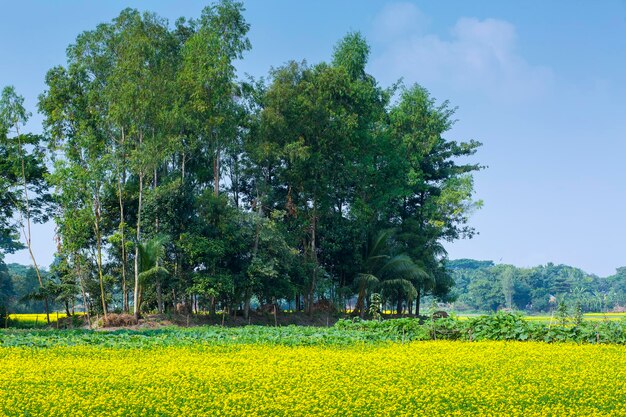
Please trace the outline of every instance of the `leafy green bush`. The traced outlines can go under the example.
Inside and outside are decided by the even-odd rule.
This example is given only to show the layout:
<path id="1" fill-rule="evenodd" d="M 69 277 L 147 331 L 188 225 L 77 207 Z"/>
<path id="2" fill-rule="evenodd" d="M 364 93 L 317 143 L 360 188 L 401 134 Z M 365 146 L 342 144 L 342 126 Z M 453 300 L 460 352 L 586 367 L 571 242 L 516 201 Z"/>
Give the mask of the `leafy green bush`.
<path id="1" fill-rule="evenodd" d="M 432 340 L 450 340 L 481 341 L 485 340 L 602 343 L 626 344 L 626 320 L 616 321 L 584 321 L 577 324 L 550 324 L 526 321 L 520 314 L 500 312 L 495 314 L 463 320 L 454 317 L 422 320 L 414 318 L 404 318 L 385 320 L 340 320 L 332 327 L 313 327 L 295 326 L 277 327 L 249 326 L 237 328 L 211 326 L 184 328 L 174 327 L 151 330 L 119 330 L 112 332 L 103 332 L 84 330 L 26 330 L 16 329 L 0 330 L 0 346 L 30 346 L 43 348 L 57 346 L 92 345 L 120 348 L 139 348 L 159 346 L 230 345 L 257 343 L 261 344 L 294 346 L 317 345 L 348 346 L 359 344 L 367 344 Z"/>

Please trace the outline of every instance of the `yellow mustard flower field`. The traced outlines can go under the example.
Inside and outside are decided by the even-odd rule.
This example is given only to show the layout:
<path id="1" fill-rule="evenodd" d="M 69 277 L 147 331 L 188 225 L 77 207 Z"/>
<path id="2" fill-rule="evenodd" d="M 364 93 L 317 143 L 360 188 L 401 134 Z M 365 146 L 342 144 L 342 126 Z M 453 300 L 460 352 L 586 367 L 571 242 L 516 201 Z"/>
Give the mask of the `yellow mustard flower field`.
<path id="1" fill-rule="evenodd" d="M 261 344 L 158 346 L 150 348 L 127 348 L 87 345 L 40 347 L 0 347 L 0 414 L 4 416 L 328 416 L 446 416 L 450 415 L 483 416 L 626 416 L 626 347 L 618 345 L 551 344 L 532 342 L 477 342 L 429 341 L 425 342 L 369 344 L 349 346 L 292 346 Z"/>

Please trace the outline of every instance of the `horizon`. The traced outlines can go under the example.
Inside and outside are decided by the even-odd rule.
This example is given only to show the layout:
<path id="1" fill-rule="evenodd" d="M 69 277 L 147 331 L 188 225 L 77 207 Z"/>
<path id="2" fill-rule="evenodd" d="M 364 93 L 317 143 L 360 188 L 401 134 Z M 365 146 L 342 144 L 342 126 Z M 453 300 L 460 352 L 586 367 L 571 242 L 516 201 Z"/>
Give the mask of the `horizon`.
<path id="1" fill-rule="evenodd" d="M 252 48 L 237 65 L 240 75 L 263 76 L 288 60 L 329 61 L 335 43 L 348 31 L 361 31 L 370 43 L 372 52 L 367 70 L 387 87 L 403 76 L 407 85 L 417 82 L 429 90 L 439 103 L 449 99 L 459 121 L 446 136 L 459 141 L 475 139 L 484 143 L 472 160 L 489 167 L 475 174 L 475 197 L 484 201 L 484 207 L 472 215 L 470 223 L 480 233 L 475 238 L 445 244 L 450 259 L 487 259 L 524 268 L 552 263 L 574 266 L 602 278 L 614 274 L 616 268 L 626 265 L 620 238 L 626 233 L 626 219 L 620 213 L 626 202 L 626 175 L 620 158 L 626 151 L 623 92 L 626 88 L 626 6 L 620 1 L 607 1 L 594 8 L 562 2 L 525 4 L 507 3 L 472 5 L 457 1 L 444 5 L 422 2 L 361 3 L 355 0 L 337 4 L 327 1 L 313 5 L 274 0 L 270 2 L 245 2 Z M 152 11 L 172 22 L 179 16 L 196 17 L 208 2 L 156 2 L 119 1 L 100 3 L 27 1 L 4 6 L 6 16 L 28 16 L 28 25 L 21 19 L 6 20 L 0 29 L 4 39 L 18 39 L 3 45 L 4 56 L 9 57 L 0 67 L 1 86 L 14 85 L 33 115 L 26 130 L 40 133 L 42 117 L 37 111 L 37 96 L 45 90 L 44 75 L 52 66 L 65 64 L 65 49 L 82 32 L 112 19 L 126 6 Z M 54 224 L 34 226 L 33 244 L 38 263 L 48 266 L 52 260 Z M 31 265 L 27 250 L 5 256 L 5 262 Z M 320 33 L 319 26 L 323 21 L 328 29 Z"/>

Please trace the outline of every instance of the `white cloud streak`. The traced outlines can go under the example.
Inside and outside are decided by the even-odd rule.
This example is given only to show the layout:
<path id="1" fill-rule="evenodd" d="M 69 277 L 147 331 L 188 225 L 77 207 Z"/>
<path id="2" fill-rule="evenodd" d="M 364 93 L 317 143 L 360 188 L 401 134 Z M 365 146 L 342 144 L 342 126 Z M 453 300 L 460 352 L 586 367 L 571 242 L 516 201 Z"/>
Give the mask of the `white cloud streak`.
<path id="1" fill-rule="evenodd" d="M 425 18 L 415 6 L 409 3 L 400 3 L 387 6 L 375 20 L 374 32 L 380 43 L 377 48 L 383 52 L 375 57 L 372 63 L 374 74 L 384 74 L 388 81 L 402 77 L 409 83 L 417 82 L 426 86 L 446 85 L 460 92 L 483 94 L 496 102 L 521 102 L 539 98 L 546 94 L 553 84 L 553 73 L 548 67 L 532 65 L 519 54 L 516 47 L 517 34 L 514 25 L 504 20 L 494 19 L 459 18 L 447 38 L 423 32 Z"/>

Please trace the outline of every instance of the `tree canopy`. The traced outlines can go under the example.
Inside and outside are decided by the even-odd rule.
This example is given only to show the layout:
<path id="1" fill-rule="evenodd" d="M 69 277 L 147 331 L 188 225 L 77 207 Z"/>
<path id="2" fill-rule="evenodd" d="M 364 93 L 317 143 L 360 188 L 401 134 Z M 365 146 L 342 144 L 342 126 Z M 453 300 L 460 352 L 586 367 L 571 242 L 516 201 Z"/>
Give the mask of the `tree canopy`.
<path id="1" fill-rule="evenodd" d="M 56 287 L 49 295 L 106 314 L 112 310 L 133 311 L 137 317 L 144 311 L 241 311 L 247 316 L 252 305 L 281 304 L 309 312 L 326 305 L 363 310 L 374 289 L 401 311 L 419 313 L 419 300 L 427 295 L 448 299 L 453 284 L 442 242 L 472 237 L 476 231 L 468 224 L 470 214 L 482 204 L 474 199 L 472 174 L 483 167 L 463 161 L 480 147 L 480 142 L 448 139 L 456 111 L 447 101 L 439 102 L 420 85 L 382 87 L 367 70 L 370 47 L 361 33 L 351 32 L 337 42 L 330 62 L 309 63 L 291 61 L 271 69 L 266 79 L 238 79 L 235 65 L 251 47 L 242 3 L 225 0 L 206 7 L 198 19 L 179 19 L 173 25 L 155 14 L 126 8 L 115 19 L 80 34 L 67 50 L 67 64 L 50 69 L 38 106 L 43 115 L 50 174 L 43 172 L 25 180 L 34 188 L 44 176 L 54 196 L 53 214 L 58 234 L 57 259 L 49 277 Z M 1 192 L 0 242 L 5 253 L 19 248 L 14 223 L 17 178 L 0 177 Z M 0 137 L 7 138 L 11 121 L 0 124 Z M 365 276 L 376 277 L 380 287 L 363 284 Z M 7 139 L 2 139 L 0 152 L 9 152 Z M 44 196 L 46 189 L 36 190 L 32 196 Z M 46 168 L 32 160 L 32 167 Z"/>

